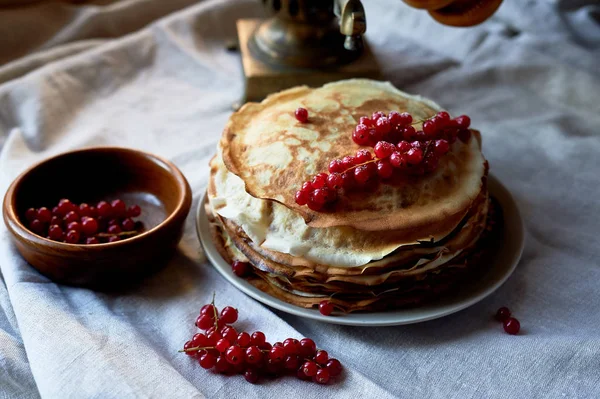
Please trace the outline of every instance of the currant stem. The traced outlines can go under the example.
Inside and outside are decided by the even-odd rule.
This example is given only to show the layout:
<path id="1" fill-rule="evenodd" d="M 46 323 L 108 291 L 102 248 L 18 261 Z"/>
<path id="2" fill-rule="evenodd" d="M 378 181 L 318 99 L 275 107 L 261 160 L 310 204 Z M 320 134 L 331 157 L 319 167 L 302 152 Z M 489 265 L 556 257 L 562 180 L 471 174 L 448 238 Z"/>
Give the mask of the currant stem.
<path id="1" fill-rule="evenodd" d="M 190 352 L 202 350 L 215 349 L 217 348 L 215 347 L 192 347 L 194 348 L 190 348 L 177 351 L 180 352 Z"/>
<path id="2" fill-rule="evenodd" d="M 114 236 L 124 237 L 125 236 L 133 236 L 139 234 L 139 231 L 135 230 L 137 231 L 132 231 L 122 232 L 117 234 L 101 233 L 97 233 L 96 236 L 99 237 L 104 238 L 108 238 Z"/>

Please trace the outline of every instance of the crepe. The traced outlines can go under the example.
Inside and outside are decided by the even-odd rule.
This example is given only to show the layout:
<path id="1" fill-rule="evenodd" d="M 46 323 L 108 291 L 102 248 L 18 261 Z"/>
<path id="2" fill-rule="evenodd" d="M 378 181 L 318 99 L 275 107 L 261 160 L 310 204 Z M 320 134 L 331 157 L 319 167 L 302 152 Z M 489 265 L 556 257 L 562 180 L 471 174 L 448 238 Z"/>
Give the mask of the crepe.
<path id="1" fill-rule="evenodd" d="M 360 147 L 351 140 L 351 133 L 359 118 L 380 111 L 410 112 L 416 120 L 430 117 L 441 109 L 432 101 L 401 92 L 388 83 L 360 79 L 332 83 L 316 89 L 297 87 L 271 96 L 262 102 L 247 104 L 232 116 L 226 126 L 215 157 L 211 160 L 206 209 L 210 217 L 214 240 L 222 256 L 230 262 L 235 260 L 251 263 L 253 272 L 247 279 L 263 291 L 300 306 L 316 306 L 324 297 L 342 311 L 358 311 L 416 304 L 449 290 L 474 275 L 473 270 L 486 251 L 494 214 L 487 189 L 488 164 L 481 152 L 481 134 L 473 129 L 468 140 L 456 140 L 435 171 L 419 176 L 402 174 L 370 191 L 343 192 L 331 208 L 324 211 L 315 211 L 295 203 L 294 192 L 314 174 L 325 171 L 330 160 L 355 153 Z M 300 123 L 293 116 L 298 106 L 309 110 L 308 123 Z"/>

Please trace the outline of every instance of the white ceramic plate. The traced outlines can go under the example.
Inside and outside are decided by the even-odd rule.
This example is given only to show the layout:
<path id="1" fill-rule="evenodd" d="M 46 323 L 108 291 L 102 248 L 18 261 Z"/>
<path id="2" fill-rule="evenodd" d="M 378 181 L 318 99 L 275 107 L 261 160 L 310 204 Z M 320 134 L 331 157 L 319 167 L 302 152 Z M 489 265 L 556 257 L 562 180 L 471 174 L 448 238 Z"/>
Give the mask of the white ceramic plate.
<path id="1" fill-rule="evenodd" d="M 219 273 L 232 284 L 249 296 L 269 306 L 294 315 L 330 323 L 345 325 L 368 326 L 384 326 L 408 324 L 426 321 L 442 317 L 462 310 L 480 301 L 492 293 L 502 285 L 514 271 L 522 254 L 524 242 L 524 227 L 517 207 L 509 191 L 491 175 L 488 180 L 488 187 L 490 192 L 501 204 L 504 214 L 504 227 L 503 247 L 499 249 L 494 262 L 487 273 L 466 289 L 457 294 L 414 308 L 365 313 L 352 313 L 344 315 L 322 316 L 317 309 L 307 309 L 286 303 L 261 291 L 242 279 L 234 275 L 229 264 L 221 257 L 213 243 L 204 206 L 204 197 L 200 204 L 197 213 L 196 223 L 198 235 L 207 256 Z"/>

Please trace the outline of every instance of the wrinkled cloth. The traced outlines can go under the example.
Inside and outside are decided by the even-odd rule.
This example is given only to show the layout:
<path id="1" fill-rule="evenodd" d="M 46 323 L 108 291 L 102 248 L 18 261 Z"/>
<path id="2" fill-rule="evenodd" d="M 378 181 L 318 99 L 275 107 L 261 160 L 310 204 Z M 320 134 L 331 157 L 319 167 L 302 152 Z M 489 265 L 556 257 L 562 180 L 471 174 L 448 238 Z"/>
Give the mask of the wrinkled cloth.
<path id="1" fill-rule="evenodd" d="M 369 23 L 367 36 L 386 78 L 403 90 L 433 98 L 453 114 L 468 114 L 483 136 L 483 149 L 493 173 L 512 191 L 526 224 L 526 243 L 523 257 L 513 276 L 493 295 L 458 314 L 415 325 L 381 328 L 338 326 L 295 317 L 263 306 L 227 283 L 206 260 L 194 231 L 195 211 L 190 212 L 178 251 L 167 267 L 135 288 L 119 295 L 57 285 L 34 270 L 17 254 L 4 224 L 0 225 L 0 398 L 188 398 L 192 397 L 237 398 L 325 397 L 338 398 L 595 398 L 600 397 L 600 296 L 597 289 L 600 278 L 600 172 L 600 9 L 596 1 L 506 1 L 492 20 L 468 30 L 440 26 L 424 12 L 408 8 L 398 0 L 370 0 L 365 3 Z M 2 66 L 0 84 L 0 191 L 3 195 L 12 180 L 31 164 L 59 152 L 96 145 L 113 145 L 137 148 L 167 157 L 180 167 L 193 189 L 195 209 L 207 186 L 208 164 L 232 106 L 244 92 L 239 54 L 226 51 L 226 43 L 235 37 L 235 19 L 262 15 L 258 0 L 202 1 L 159 19 L 154 13 L 162 0 L 126 0 L 124 18 L 115 5 L 76 6 L 83 17 L 63 21 L 60 29 L 40 30 L 37 50 Z M 210 301 L 215 291 L 218 306 L 232 305 L 240 310 L 239 327 L 248 331 L 263 330 L 270 341 L 309 336 L 346 366 L 342 379 L 325 387 L 287 377 L 251 386 L 241 376 L 227 377 L 207 372 L 177 350 L 195 333 L 194 320 L 201 306 Z M 523 326 L 518 336 L 508 336 L 490 316 L 503 305 L 509 306 Z M 98 26 L 106 26 L 111 35 L 96 35 Z M 109 12 L 114 18 L 84 18 Z M 130 22 L 133 14 L 151 23 Z"/>

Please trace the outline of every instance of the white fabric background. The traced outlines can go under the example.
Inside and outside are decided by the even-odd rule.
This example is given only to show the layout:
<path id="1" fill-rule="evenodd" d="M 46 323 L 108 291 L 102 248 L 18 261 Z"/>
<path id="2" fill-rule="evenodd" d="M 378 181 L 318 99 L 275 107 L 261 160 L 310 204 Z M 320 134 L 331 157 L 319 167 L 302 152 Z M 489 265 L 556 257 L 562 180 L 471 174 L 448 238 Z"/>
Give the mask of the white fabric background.
<path id="1" fill-rule="evenodd" d="M 599 7 L 597 1 L 506 1 L 494 19 L 468 31 L 440 26 L 423 13 L 407 8 L 398 0 L 367 0 L 368 36 L 387 78 L 402 89 L 431 97 L 454 113 L 467 113 L 483 133 L 485 153 L 495 174 L 512 190 L 527 225 L 526 247 L 522 261 L 511 279 L 490 298 L 453 316 L 417 325 L 389 328 L 342 327 L 310 321 L 275 312 L 246 297 L 222 279 L 206 261 L 197 242 L 191 213 L 178 253 L 167 268 L 145 282 L 142 287 L 118 296 L 55 285 L 26 264 L 16 253 L 3 223 L 0 231 L 0 398 L 260 397 L 265 398 L 298 397 L 537 398 L 600 398 L 600 263 L 600 201 L 600 49 Z M 113 40 L 96 40 L 101 34 L 68 34 L 70 27 L 85 28 L 86 21 L 66 19 L 59 38 L 50 32 L 39 47 L 51 52 L 33 54 L 2 66 L 0 80 L 0 194 L 28 165 L 58 152 L 94 145 L 132 146 L 168 157 L 182 169 L 194 190 L 194 208 L 206 187 L 208 163 L 232 105 L 241 95 L 242 85 L 239 56 L 225 51 L 224 43 L 235 36 L 234 22 L 237 17 L 259 15 L 258 1 L 215 0 L 198 3 L 161 19 L 132 34 Z M 240 308 L 240 326 L 250 331 L 262 329 L 270 340 L 309 336 L 347 366 L 344 379 L 327 387 L 286 378 L 253 386 L 241 378 L 208 374 L 176 351 L 195 330 L 193 322 L 201 305 L 209 301 L 214 290 L 219 304 Z M 520 336 L 508 336 L 490 316 L 502 304 L 510 307 L 523 324 Z M 144 15 L 151 0 L 125 0 L 122 8 Z M 119 19 L 115 37 L 140 27 L 128 28 L 126 19 Z M 76 15 L 101 14 L 107 9 L 83 7 Z"/>

